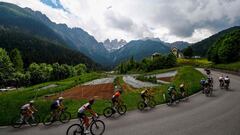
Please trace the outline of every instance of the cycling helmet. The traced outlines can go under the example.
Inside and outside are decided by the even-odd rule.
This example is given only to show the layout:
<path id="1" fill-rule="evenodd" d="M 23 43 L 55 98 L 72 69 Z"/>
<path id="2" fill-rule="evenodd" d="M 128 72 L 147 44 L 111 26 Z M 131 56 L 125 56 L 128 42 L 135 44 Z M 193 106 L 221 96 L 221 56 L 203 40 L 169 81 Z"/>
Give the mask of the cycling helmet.
<path id="1" fill-rule="evenodd" d="M 182 84 L 181 83 L 180 88 L 184 87 L 184 84 Z"/>
<path id="2" fill-rule="evenodd" d="M 30 100 L 32 101 L 29 101 L 30 105 L 34 104 L 34 100 Z"/>
<path id="3" fill-rule="evenodd" d="M 59 97 L 58 100 L 64 100 L 64 98 L 63 97 Z"/>
<path id="4" fill-rule="evenodd" d="M 90 100 L 89 98 L 89 103 L 92 104 L 96 101 L 94 100 L 96 99 L 92 98 Z"/>

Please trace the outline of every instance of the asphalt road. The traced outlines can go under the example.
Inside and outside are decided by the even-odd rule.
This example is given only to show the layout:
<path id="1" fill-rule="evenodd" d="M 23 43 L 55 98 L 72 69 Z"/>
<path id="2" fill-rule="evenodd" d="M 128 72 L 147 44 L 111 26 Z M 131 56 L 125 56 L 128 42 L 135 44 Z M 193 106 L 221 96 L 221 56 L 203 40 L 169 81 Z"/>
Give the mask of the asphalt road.
<path id="1" fill-rule="evenodd" d="M 229 91 L 221 90 L 218 88 L 217 77 L 222 74 L 218 72 L 213 72 L 213 76 L 215 80 L 213 97 L 207 97 L 200 93 L 196 94 L 189 98 L 188 102 L 183 102 L 173 107 L 169 107 L 165 105 L 161 105 L 152 110 L 143 112 L 135 111 L 128 112 L 125 116 L 112 118 L 107 120 L 103 118 L 106 125 L 106 129 L 105 134 L 108 135 L 240 135 L 240 77 L 232 75 L 229 75 L 231 79 L 231 87 Z M 70 122 L 70 123 L 62 125 L 60 123 L 56 123 L 50 127 L 45 127 L 41 125 L 38 127 L 32 128 L 28 127 L 24 127 L 21 129 L 14 129 L 10 127 L 0 128 L 0 135 L 64 135 L 69 125 L 76 123 L 76 119 Z"/>

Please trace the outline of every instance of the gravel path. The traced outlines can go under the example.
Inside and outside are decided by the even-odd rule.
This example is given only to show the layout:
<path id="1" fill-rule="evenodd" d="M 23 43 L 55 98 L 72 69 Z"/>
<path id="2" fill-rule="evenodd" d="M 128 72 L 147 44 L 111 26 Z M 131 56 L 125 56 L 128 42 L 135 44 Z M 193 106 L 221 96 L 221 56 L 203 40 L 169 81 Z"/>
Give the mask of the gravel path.
<path id="1" fill-rule="evenodd" d="M 134 78 L 134 75 L 127 75 L 123 77 L 123 80 L 128 84 L 135 88 L 151 87 L 154 87 L 160 85 L 158 84 L 152 84 L 154 83 L 140 81 Z M 169 77 L 175 76 L 177 73 L 177 71 L 172 71 L 170 72 L 158 74 L 152 75 L 149 76 L 156 76 L 156 78 Z M 168 83 L 170 82 L 166 82 L 164 81 L 158 80 L 158 82 L 163 83 Z"/>
<path id="2" fill-rule="evenodd" d="M 116 77 L 111 77 L 107 78 L 103 78 L 94 80 L 83 84 L 84 85 L 95 85 L 100 84 L 113 83 L 115 78 Z"/>
<path id="3" fill-rule="evenodd" d="M 123 79 L 125 82 L 135 88 L 151 87 L 159 86 L 157 85 L 159 84 L 155 84 L 148 82 L 143 82 L 135 79 L 134 77 L 127 75 L 128 76 L 124 76 Z"/>
<path id="4" fill-rule="evenodd" d="M 176 75 L 177 73 L 177 71 L 172 71 L 170 72 L 158 74 L 152 75 L 150 76 L 153 76 L 151 77 L 156 76 L 156 78 L 170 77 L 172 77 Z"/>

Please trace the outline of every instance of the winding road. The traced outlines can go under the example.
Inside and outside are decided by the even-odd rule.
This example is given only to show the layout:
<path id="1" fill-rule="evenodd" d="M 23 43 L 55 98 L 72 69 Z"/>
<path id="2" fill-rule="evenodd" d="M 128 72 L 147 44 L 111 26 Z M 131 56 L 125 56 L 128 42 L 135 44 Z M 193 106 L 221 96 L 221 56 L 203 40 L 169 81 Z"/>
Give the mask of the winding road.
<path id="1" fill-rule="evenodd" d="M 200 93 L 191 96 L 187 102 L 183 102 L 175 106 L 171 107 L 164 105 L 159 105 L 154 109 L 150 111 L 140 112 L 136 110 L 128 112 L 125 116 L 108 119 L 102 118 L 106 124 L 106 128 L 105 135 L 240 135 L 240 77 L 233 75 L 229 75 L 231 79 L 231 86 L 229 91 L 222 90 L 218 88 L 217 77 L 223 73 L 215 72 L 213 70 L 212 74 L 215 81 L 214 88 L 214 92 L 212 97 L 207 97 Z M 64 135 L 69 125 L 76 123 L 76 120 L 72 120 L 70 123 L 62 125 L 60 123 L 56 123 L 50 127 L 45 127 L 42 125 L 32 128 L 28 127 L 24 127 L 21 129 L 14 129 L 10 127 L 4 127 L 0 128 L 0 135 Z"/>

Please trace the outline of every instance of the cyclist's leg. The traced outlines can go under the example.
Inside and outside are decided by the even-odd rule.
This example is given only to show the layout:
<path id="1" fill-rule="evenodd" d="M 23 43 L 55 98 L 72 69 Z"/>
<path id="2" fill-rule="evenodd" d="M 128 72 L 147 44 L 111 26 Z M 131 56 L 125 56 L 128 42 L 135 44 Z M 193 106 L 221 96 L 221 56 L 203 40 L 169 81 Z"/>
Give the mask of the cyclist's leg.
<path id="1" fill-rule="evenodd" d="M 25 109 L 21 109 L 21 116 L 20 121 L 23 122 L 25 118 L 26 114 L 26 110 Z"/>
<path id="2" fill-rule="evenodd" d="M 89 118 L 84 114 L 83 113 L 83 118 L 84 124 L 86 128 L 87 131 L 90 125 L 89 122 Z"/>
<path id="3" fill-rule="evenodd" d="M 112 98 L 113 110 L 116 111 L 117 102 L 116 98 Z"/>

